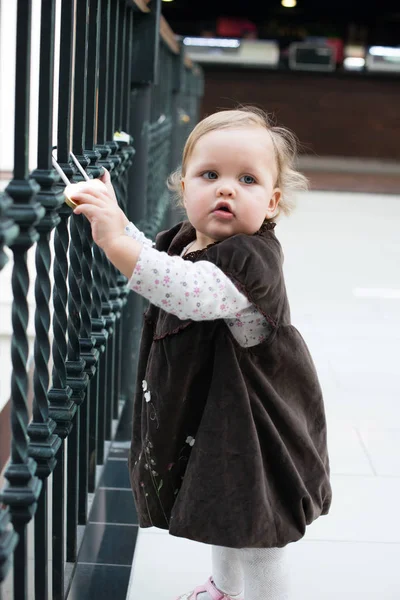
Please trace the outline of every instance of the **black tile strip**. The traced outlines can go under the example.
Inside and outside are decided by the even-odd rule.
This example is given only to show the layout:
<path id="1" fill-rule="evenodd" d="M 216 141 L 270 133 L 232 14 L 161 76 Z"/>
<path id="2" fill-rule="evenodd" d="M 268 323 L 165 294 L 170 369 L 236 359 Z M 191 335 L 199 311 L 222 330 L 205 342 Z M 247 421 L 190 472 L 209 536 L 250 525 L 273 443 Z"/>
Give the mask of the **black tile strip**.
<path id="1" fill-rule="evenodd" d="M 124 525 L 88 523 L 86 527 L 84 537 L 78 558 L 78 562 L 84 562 L 100 564 L 119 565 L 127 565 L 131 566 L 138 533 L 138 527 L 134 526 Z"/>
<path id="2" fill-rule="evenodd" d="M 109 459 L 122 458 L 127 460 L 128 458 L 129 452 L 129 448 L 124 447 L 124 448 L 117 447 L 113 445 L 110 450 L 108 456 Z"/>
<path id="3" fill-rule="evenodd" d="M 129 477 L 128 466 L 127 461 L 118 461 L 108 460 L 105 466 L 99 483 L 99 487 L 113 488 L 122 488 L 131 489 Z"/>
<path id="4" fill-rule="evenodd" d="M 100 565 L 84 564 L 78 563 L 75 572 L 70 592 L 68 596 L 68 600 L 98 600 L 112 598 L 116 600 L 125 600 L 130 578 L 131 566 L 120 566 Z"/>
<path id="5" fill-rule="evenodd" d="M 130 441 L 132 434 L 133 405 L 133 401 L 125 401 L 124 407 L 120 416 L 118 425 L 117 430 L 114 437 L 115 441 Z"/>
<path id="6" fill-rule="evenodd" d="M 89 518 L 89 522 L 95 522 L 117 524 L 115 523 L 128 524 L 138 524 L 138 518 L 131 490 L 120 490 L 99 488 L 96 492 Z"/>

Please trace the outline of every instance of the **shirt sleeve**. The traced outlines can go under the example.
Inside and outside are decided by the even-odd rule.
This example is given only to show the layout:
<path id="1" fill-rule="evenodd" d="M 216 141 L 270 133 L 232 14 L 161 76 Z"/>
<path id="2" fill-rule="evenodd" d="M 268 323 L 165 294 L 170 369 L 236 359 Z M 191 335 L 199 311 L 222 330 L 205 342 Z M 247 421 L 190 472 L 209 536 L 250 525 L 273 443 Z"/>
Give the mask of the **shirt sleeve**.
<path id="1" fill-rule="evenodd" d="M 153 247 L 155 244 L 152 240 L 146 237 L 144 233 L 139 230 L 131 221 L 125 228 L 125 234 L 133 238 L 144 245 L 144 246 Z"/>
<path id="2" fill-rule="evenodd" d="M 147 299 L 153 304 L 174 315 L 181 319 L 190 319 L 198 321 L 220 319 L 240 319 L 241 313 L 253 305 L 221 270 L 209 261 L 200 261 L 193 263 L 178 256 L 170 256 L 166 253 L 157 250 L 148 245 L 143 245 L 139 258 L 128 285 L 133 290 Z"/>

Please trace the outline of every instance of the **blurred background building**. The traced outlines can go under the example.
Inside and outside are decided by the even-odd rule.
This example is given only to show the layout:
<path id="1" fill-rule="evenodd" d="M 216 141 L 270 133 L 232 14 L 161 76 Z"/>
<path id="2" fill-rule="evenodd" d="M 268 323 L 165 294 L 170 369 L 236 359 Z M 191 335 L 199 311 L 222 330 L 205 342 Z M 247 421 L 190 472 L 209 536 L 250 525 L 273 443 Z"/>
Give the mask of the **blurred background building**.
<path id="1" fill-rule="evenodd" d="M 315 0 L 270 0 L 265 2 L 230 0 L 191 2 L 173 0 L 163 2 L 163 12 L 176 34 L 182 39 L 192 58 L 203 66 L 205 74 L 205 93 L 202 108 L 202 116 L 219 109 L 232 107 L 240 103 L 255 104 L 274 114 L 279 124 L 289 127 L 297 134 L 302 145 L 301 167 L 310 175 L 312 186 L 322 189 L 395 192 L 399 189 L 400 144 L 398 139 L 400 95 L 400 3 L 395 0 L 362 0 L 326 2 Z"/>

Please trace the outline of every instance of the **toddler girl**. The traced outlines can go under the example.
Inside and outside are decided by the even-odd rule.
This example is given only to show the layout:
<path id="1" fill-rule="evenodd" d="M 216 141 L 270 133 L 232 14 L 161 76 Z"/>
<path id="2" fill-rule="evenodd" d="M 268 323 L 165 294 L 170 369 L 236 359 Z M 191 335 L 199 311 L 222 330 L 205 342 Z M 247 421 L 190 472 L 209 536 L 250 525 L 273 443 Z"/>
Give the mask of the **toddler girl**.
<path id="1" fill-rule="evenodd" d="M 320 387 L 311 356 L 299 332 L 292 325 L 282 269 L 283 255 L 274 231 L 277 215 L 290 212 L 289 192 L 306 187 L 306 179 L 295 170 L 296 140 L 288 130 L 274 126 L 263 111 L 252 108 L 217 112 L 200 122 L 189 136 L 183 154 L 182 168 L 171 177 L 169 184 L 180 197 L 189 219 L 158 235 L 155 247 L 125 216 L 119 208 L 107 172 L 101 181 L 71 185 L 65 192 L 79 204 L 74 213 L 85 215 L 91 222 L 94 241 L 101 246 L 112 263 L 129 279 L 129 287 L 151 301 L 144 318 L 134 411 L 133 435 L 129 462 L 131 481 L 141 527 L 155 526 L 169 530 L 170 534 L 212 545 L 213 572 L 206 584 L 180 596 L 178 600 L 216 600 L 241 598 L 244 590 L 246 600 L 281 600 L 287 597 L 287 577 L 283 569 L 283 547 L 304 537 L 306 525 L 329 510 L 331 500 L 324 406 Z"/>

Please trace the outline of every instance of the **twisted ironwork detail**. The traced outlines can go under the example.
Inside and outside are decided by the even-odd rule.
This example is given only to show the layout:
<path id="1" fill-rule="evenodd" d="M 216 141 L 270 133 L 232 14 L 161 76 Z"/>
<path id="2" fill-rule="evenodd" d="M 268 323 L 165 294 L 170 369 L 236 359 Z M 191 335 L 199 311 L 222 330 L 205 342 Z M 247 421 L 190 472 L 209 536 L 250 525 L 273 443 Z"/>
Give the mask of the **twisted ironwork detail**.
<path id="1" fill-rule="evenodd" d="M 8 508 L 6 509 L 0 509 L 0 583 L 5 580 L 7 574 L 11 564 L 11 558 L 18 541 L 18 535 L 13 530 L 10 520 L 10 513 Z"/>
<path id="2" fill-rule="evenodd" d="M 26 369 L 29 349 L 27 330 L 29 315 L 27 297 L 29 286 L 29 276 L 27 262 L 26 251 L 14 254 L 14 266 L 12 274 L 12 289 L 13 293 L 12 314 L 13 335 L 11 345 L 11 351 L 13 370 L 11 380 L 12 396 L 14 409 L 11 422 L 13 435 L 12 454 L 12 462 L 21 463 L 26 462 L 28 455 L 28 441 L 26 430 L 28 419 L 26 393 L 27 395 L 28 377 Z"/>
<path id="3" fill-rule="evenodd" d="M 11 460 L 5 472 L 9 485 L 5 487 L 0 496 L 0 501 L 10 506 L 10 510 L 14 527 L 23 533 L 25 524 L 29 522 L 35 512 L 41 488 L 41 482 L 35 475 L 37 466 L 35 461 L 28 456 L 28 437 L 26 431 L 28 419 L 27 396 L 28 379 L 27 366 L 29 348 L 27 334 L 29 314 L 27 296 L 29 285 L 29 276 L 27 264 L 27 251 L 39 238 L 34 226 L 44 215 L 45 210 L 33 200 L 39 189 L 36 183 L 25 180 L 13 180 L 6 190 L 14 201 L 9 211 L 9 216 L 15 220 L 20 227 L 20 233 L 11 246 L 14 254 L 14 262 L 11 281 L 13 294 L 12 313 L 13 332 L 11 342 L 12 371 L 11 384 L 11 429 L 12 433 Z M 24 535 L 19 540 L 18 549 L 25 556 L 26 547 Z M 21 579 L 21 589 L 25 588 L 26 578 Z"/>
<path id="4" fill-rule="evenodd" d="M 86 218 L 83 222 L 83 231 L 82 246 L 81 265 L 82 276 L 81 295 L 82 300 L 81 313 L 81 329 L 82 337 L 89 338 L 91 334 L 91 319 L 92 297 L 91 293 L 93 285 L 92 282 L 92 264 L 93 260 L 92 255 L 92 243 L 91 226 L 88 220 Z"/>
<path id="5" fill-rule="evenodd" d="M 51 286 L 49 274 L 51 265 L 51 254 L 49 244 L 49 234 L 41 235 L 37 246 L 35 263 L 36 267 L 35 298 L 37 308 L 35 314 L 35 338 L 34 351 L 35 361 L 34 384 L 34 393 L 36 401 L 33 405 L 33 415 L 34 421 L 44 423 L 48 418 L 48 409 L 47 394 L 49 379 L 48 368 L 48 364 L 50 356 L 50 343 L 48 334 L 50 326 L 50 313 L 49 304 L 51 292 Z"/>
<path id="6" fill-rule="evenodd" d="M 93 281 L 92 296 L 93 300 L 92 307 L 92 316 L 98 320 L 101 316 L 102 289 L 103 283 L 103 271 L 104 269 L 102 252 L 98 246 L 95 243 L 93 246 L 93 254 L 94 258 L 93 263 Z"/>
<path id="7" fill-rule="evenodd" d="M 11 558 L 18 541 L 19 537 L 14 530 L 10 521 L 10 513 L 9 508 L 0 508 L 0 582 L 5 580 L 11 564 Z M 4 244 L 10 245 L 19 234 L 19 227 L 10 219 L 6 215 L 6 211 L 11 205 L 11 199 L 6 196 L 3 192 L 0 196 L 0 270 L 4 267 L 8 260 L 7 256 L 3 249 Z"/>
<path id="8" fill-rule="evenodd" d="M 6 210 L 11 206 L 12 200 L 4 193 L 0 193 L 0 271 L 9 260 L 3 249 L 4 245 L 10 245 L 18 235 L 19 231 L 19 227 L 11 219 L 6 216 Z"/>
<path id="9" fill-rule="evenodd" d="M 57 423 L 49 417 L 49 406 L 48 401 L 50 346 L 49 332 L 51 319 L 49 306 L 51 294 L 50 270 L 51 266 L 50 231 L 59 223 L 60 218 L 54 210 L 63 204 L 63 194 L 55 189 L 54 183 L 58 181 L 58 175 L 54 170 L 37 169 L 31 176 L 42 186 L 38 198 L 46 209 L 46 216 L 37 226 L 40 235 L 35 254 L 36 270 L 35 293 L 36 306 L 35 317 L 35 338 L 34 351 L 35 367 L 33 379 L 34 392 L 33 407 L 33 419 L 28 428 L 30 439 L 29 454 L 38 461 L 38 474 L 43 478 L 47 477 L 54 469 L 56 462 L 55 456 L 61 444 L 61 439 L 54 432 Z"/>
<path id="10" fill-rule="evenodd" d="M 75 403 L 71 400 L 72 390 L 67 384 L 67 370 L 66 366 L 67 350 L 67 308 L 68 290 L 67 286 L 68 270 L 68 253 L 69 243 L 68 220 L 72 210 L 64 203 L 59 213 L 61 220 L 56 229 L 54 239 L 55 260 L 53 267 L 54 280 L 53 295 L 53 305 L 54 309 L 52 325 L 53 329 L 53 335 L 52 354 L 53 358 L 52 381 L 52 386 L 48 394 L 50 404 L 49 414 L 57 423 L 56 433 L 63 439 L 68 435 L 72 428 L 72 421 L 77 409 Z"/>
<path id="11" fill-rule="evenodd" d="M 82 279 L 82 275 L 80 258 L 82 254 L 82 244 L 81 233 L 83 226 L 83 215 L 78 215 L 70 220 L 71 242 L 69 249 L 70 265 L 68 276 L 68 280 L 70 293 L 68 299 L 68 310 L 69 314 L 68 327 L 68 360 L 79 360 L 80 351 L 79 340 L 79 333 L 81 325 L 81 320 L 80 313 L 82 305 L 81 289 L 80 286 Z"/>
<path id="12" fill-rule="evenodd" d="M 52 383 L 54 388 L 65 388 L 67 376 L 65 362 L 67 355 L 67 340 L 66 336 L 67 328 L 67 310 L 68 290 L 67 286 L 68 268 L 68 262 L 67 255 L 69 246 L 68 217 L 71 211 L 67 207 L 61 214 L 61 220 L 56 229 L 54 240 L 55 259 L 54 264 L 54 278 L 53 301 L 54 310 L 53 319 L 53 328 L 54 338 L 52 350 L 54 366 L 52 372 Z"/>

